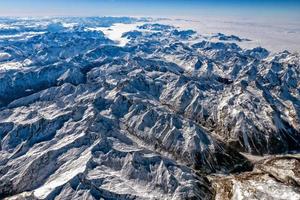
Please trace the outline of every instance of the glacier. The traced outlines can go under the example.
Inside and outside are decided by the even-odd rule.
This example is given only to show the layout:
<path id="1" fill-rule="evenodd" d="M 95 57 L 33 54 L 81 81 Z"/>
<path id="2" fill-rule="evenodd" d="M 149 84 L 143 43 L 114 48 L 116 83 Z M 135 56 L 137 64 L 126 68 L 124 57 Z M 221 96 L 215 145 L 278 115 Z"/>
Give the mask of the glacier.
<path id="1" fill-rule="evenodd" d="M 159 19 L 149 18 L 114 17 L 63 17 L 59 18 L 0 18 L 0 198 L 11 199 L 250 199 L 299 199 L 300 133 L 300 55 L 286 51 L 273 53 L 261 47 L 246 49 L 239 46 L 236 42 L 248 42 L 247 38 L 220 33 L 204 36 L 193 30 L 187 30 L 168 24 L 161 23 Z"/>

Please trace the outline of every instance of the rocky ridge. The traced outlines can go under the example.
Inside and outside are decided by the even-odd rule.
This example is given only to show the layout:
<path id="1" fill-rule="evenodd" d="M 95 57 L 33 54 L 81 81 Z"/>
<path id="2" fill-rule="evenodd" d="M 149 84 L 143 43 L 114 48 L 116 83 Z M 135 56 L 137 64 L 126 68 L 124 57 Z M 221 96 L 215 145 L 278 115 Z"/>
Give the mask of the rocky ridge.
<path id="1" fill-rule="evenodd" d="M 31 199 L 211 199 L 219 189 L 214 183 L 207 179 L 207 175 L 214 173 L 226 175 L 252 170 L 254 163 L 238 152 L 245 152 L 256 155 L 298 152 L 300 148 L 299 98 L 300 90 L 300 60 L 299 55 L 286 52 L 272 54 L 260 47 L 248 50 L 242 49 L 234 43 L 212 42 L 203 38 L 192 30 L 180 30 L 173 26 L 154 23 L 149 23 L 150 19 L 118 18 L 58 18 L 38 21 L 42 24 L 32 28 L 31 23 L 38 22 L 19 19 L 2 19 L 0 22 L 12 27 L 0 32 L 6 39 L 0 40 L 0 143 L 0 196 L 10 199 L 18 198 Z M 130 41 L 124 46 L 119 46 L 100 31 L 90 31 L 90 27 L 108 27 L 116 23 L 134 23 L 138 21 L 144 24 L 122 35 Z M 277 182 L 285 178 L 276 173 L 276 163 L 273 175 Z M 11 35 L 25 31 L 23 39 Z M 297 172 L 291 178 L 297 183 Z M 248 186 L 241 185 L 242 191 L 246 191 Z M 268 162 L 259 166 L 269 167 Z"/>

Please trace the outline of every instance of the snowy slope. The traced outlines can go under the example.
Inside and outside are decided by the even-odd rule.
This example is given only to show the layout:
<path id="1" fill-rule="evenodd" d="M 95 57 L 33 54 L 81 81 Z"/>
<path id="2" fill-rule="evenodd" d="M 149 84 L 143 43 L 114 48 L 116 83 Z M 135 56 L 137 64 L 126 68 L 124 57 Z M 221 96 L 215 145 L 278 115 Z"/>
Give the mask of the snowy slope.
<path id="1" fill-rule="evenodd" d="M 0 196 L 10 199 L 20 198 L 47 199 L 212 199 L 216 191 L 206 176 L 212 173 L 227 174 L 252 170 L 253 163 L 238 152 L 247 152 L 253 154 L 273 154 L 300 151 L 300 56 L 286 52 L 271 54 L 264 48 L 244 49 L 231 42 L 237 40 L 238 36 L 219 34 L 226 42 L 211 42 L 194 31 L 178 29 L 172 26 L 155 23 L 153 18 L 106 18 L 65 18 L 21 19 L 1 18 L 1 24 L 7 25 L 0 32 L 0 63 Z M 118 26 L 129 32 L 111 36 Z"/>

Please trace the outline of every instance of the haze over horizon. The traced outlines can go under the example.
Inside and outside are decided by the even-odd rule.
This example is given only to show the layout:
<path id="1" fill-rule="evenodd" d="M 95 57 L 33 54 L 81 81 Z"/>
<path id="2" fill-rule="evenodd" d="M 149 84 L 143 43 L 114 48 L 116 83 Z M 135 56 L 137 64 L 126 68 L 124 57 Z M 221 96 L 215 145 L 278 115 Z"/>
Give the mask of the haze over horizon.
<path id="1" fill-rule="evenodd" d="M 300 0 L 137 0 L 0 0 L 0 199 L 10 200 L 43 199 L 68 200 L 104 199 L 115 200 L 148 200 L 152 199 L 175 200 L 189 199 L 222 200 L 258 200 L 262 199 L 287 200 L 300 200 L 300 17 Z"/>
<path id="2" fill-rule="evenodd" d="M 23 1 L 19 0 L 2 0 L 0 3 L 0 16 L 114 16 L 118 15 L 127 16 L 148 16 L 171 17 L 183 17 L 196 18 L 200 16 L 234 16 L 251 18 L 256 17 L 266 17 L 270 19 L 278 20 L 282 18 L 294 19 L 296 20 L 300 19 L 299 9 L 300 7 L 300 2 L 295 0 L 261 0 L 263 1 L 255 0 L 238 1 L 236 0 L 213 0 L 209 1 L 205 0 L 186 0 L 188 1 L 180 0 L 162 0 L 164 1 L 154 0 L 150 1 L 144 0 L 86 0 L 51 0 L 42 1 L 34 0 L 27 0 Z"/>

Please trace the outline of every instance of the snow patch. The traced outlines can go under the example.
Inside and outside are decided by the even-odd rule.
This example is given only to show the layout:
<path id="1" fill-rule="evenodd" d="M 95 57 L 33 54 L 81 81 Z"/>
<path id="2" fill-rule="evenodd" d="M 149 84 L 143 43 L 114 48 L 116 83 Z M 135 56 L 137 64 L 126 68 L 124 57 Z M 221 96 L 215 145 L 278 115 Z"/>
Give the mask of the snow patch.
<path id="1" fill-rule="evenodd" d="M 5 52 L 0 52 L 0 62 L 8 59 L 12 56 L 11 55 Z"/>

